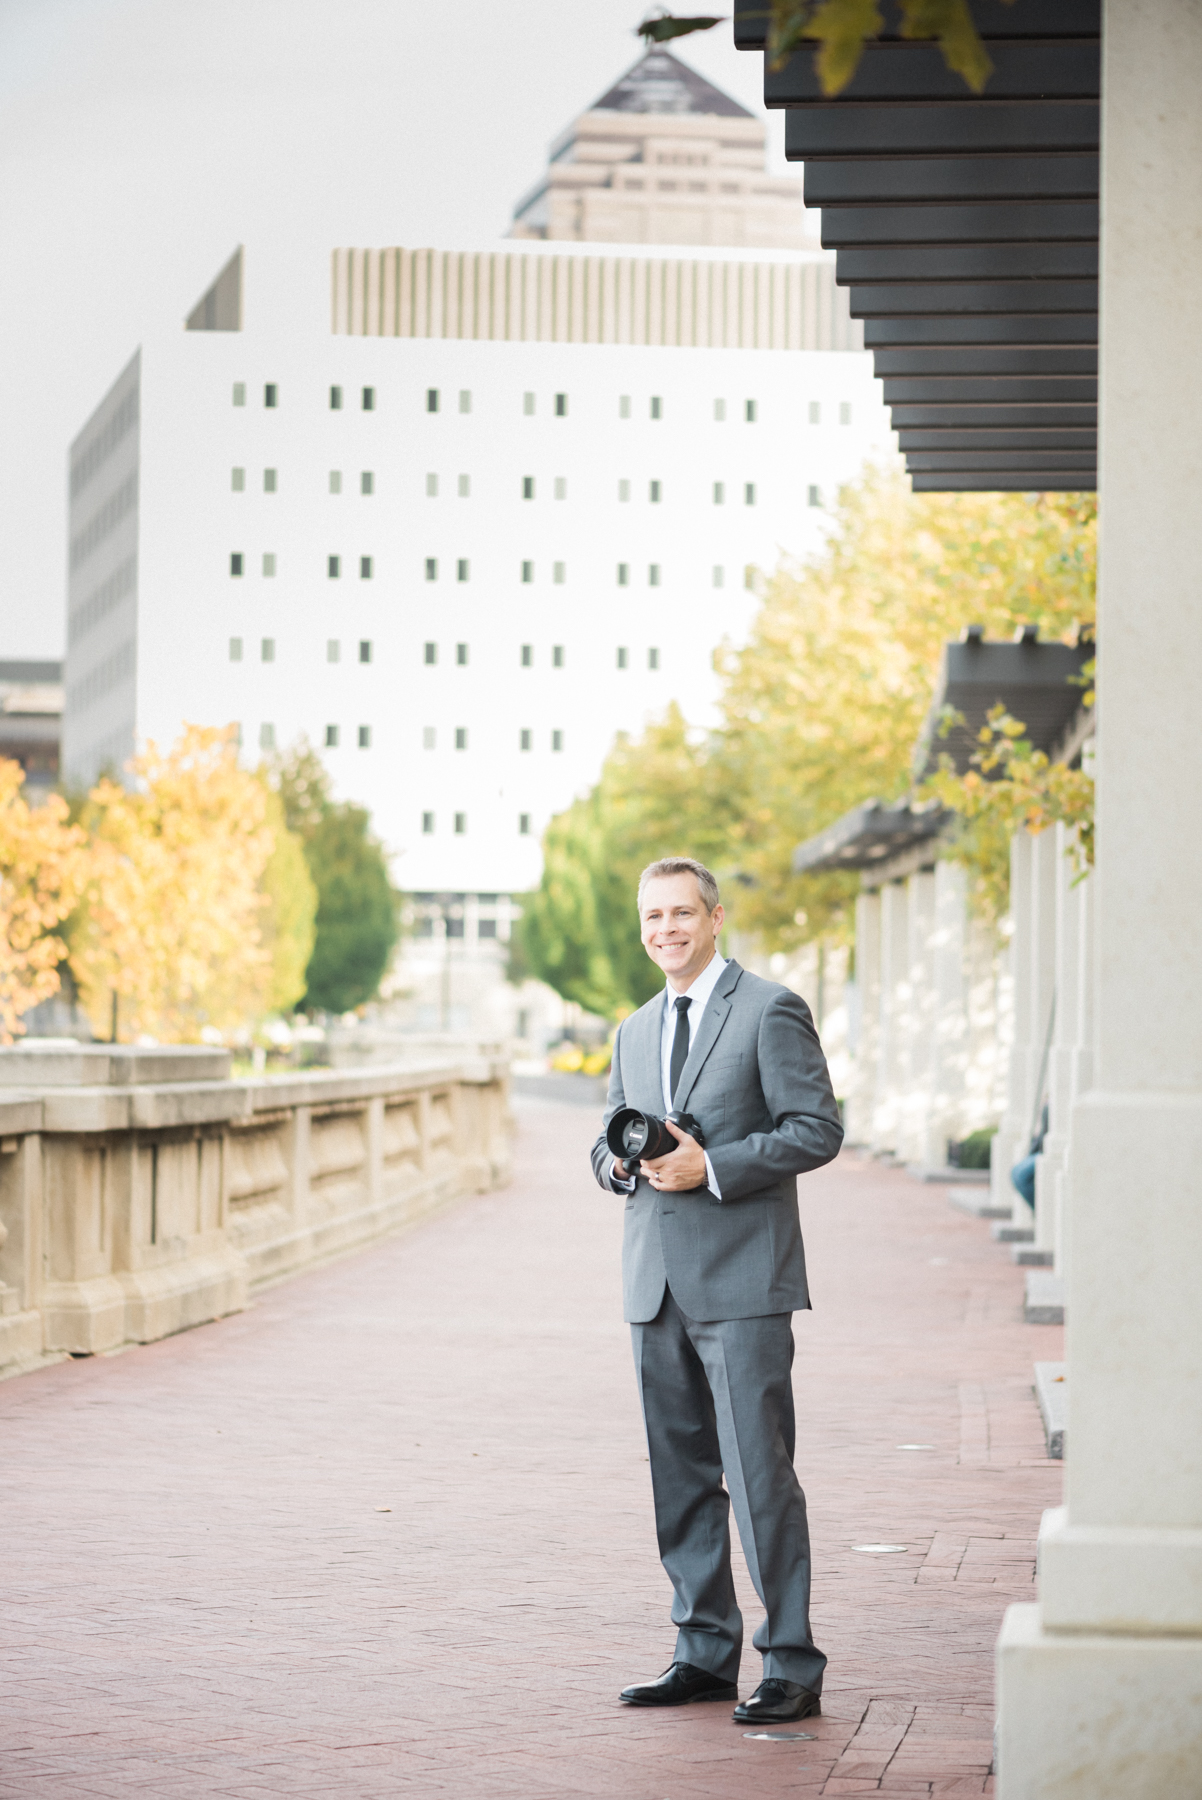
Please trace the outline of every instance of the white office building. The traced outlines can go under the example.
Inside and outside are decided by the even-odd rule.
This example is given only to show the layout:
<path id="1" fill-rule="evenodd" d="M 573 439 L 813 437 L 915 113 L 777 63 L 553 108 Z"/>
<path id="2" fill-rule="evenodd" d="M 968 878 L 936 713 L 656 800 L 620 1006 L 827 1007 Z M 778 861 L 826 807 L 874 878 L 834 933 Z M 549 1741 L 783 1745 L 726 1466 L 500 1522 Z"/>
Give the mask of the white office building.
<path id="1" fill-rule="evenodd" d="M 401 887 L 413 895 L 453 895 L 451 932 L 465 941 L 508 935 L 509 897 L 538 882 L 540 835 L 551 816 L 592 783 L 616 732 L 637 733 L 673 699 L 699 724 L 712 718 L 715 647 L 743 638 L 756 605 L 754 572 L 820 545 L 836 488 L 891 442 L 877 384 L 822 251 L 673 250 L 512 242 L 483 251 L 344 250 L 281 261 L 253 245 L 235 255 L 186 321 L 151 330 L 71 446 L 69 621 L 62 762 L 74 785 L 121 766 L 148 737 L 168 743 L 186 722 L 238 724 L 247 761 L 306 736 L 327 761 L 338 794 L 368 805 Z M 443 934 L 447 905 L 420 928 Z"/>

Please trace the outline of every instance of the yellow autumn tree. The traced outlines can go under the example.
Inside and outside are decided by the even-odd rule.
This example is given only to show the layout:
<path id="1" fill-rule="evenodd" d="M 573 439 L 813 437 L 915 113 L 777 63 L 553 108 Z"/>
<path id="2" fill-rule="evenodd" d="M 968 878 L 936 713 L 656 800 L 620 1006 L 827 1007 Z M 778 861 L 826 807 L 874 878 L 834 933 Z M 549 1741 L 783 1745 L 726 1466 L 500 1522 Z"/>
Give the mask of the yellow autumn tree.
<path id="1" fill-rule="evenodd" d="M 162 1042 L 195 1041 L 206 1026 L 227 1032 L 266 1012 L 271 995 L 274 959 L 263 930 L 269 901 L 261 884 L 275 845 L 264 784 L 238 765 L 233 730 L 186 726 L 177 743 L 165 754 L 153 743 L 129 765 L 138 785 L 132 792 L 105 778 L 91 792 L 83 816 L 90 840 L 88 891 L 72 934 L 71 965 L 95 1031 L 109 1036 L 115 1001 L 120 1037 L 127 1040 L 146 1035 Z"/>
<path id="2" fill-rule="evenodd" d="M 318 894 L 307 863 L 302 836 L 288 828 L 283 801 L 275 789 L 264 781 L 267 804 L 266 818 L 273 837 L 273 849 L 261 876 L 261 886 L 267 901 L 262 924 L 265 943 L 271 957 L 271 977 L 266 998 L 266 1011 L 276 1014 L 291 1011 L 306 993 L 308 967 L 315 943 Z"/>
<path id="3" fill-rule="evenodd" d="M 22 1015 L 60 990 L 59 966 L 67 954 L 65 942 L 55 932 L 74 907 L 84 879 L 85 851 L 84 832 L 68 823 L 68 807 L 59 796 L 53 795 L 40 807 L 31 808 L 20 793 L 25 773 L 17 762 L 0 758 L 0 1043 L 9 1043 L 24 1030 Z"/>

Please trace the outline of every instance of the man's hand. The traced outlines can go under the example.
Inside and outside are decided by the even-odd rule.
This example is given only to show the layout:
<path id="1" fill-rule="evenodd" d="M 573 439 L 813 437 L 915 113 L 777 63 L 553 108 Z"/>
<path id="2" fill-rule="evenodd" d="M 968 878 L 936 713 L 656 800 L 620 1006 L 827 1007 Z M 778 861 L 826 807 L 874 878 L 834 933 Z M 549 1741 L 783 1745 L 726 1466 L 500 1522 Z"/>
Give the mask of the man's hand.
<path id="1" fill-rule="evenodd" d="M 653 1187 L 661 1191 L 680 1191 L 694 1189 L 706 1185 L 707 1175 L 704 1152 L 697 1142 L 669 1119 L 664 1121 L 667 1129 L 677 1141 L 677 1148 L 666 1156 L 640 1163 L 640 1169 L 650 1180 Z"/>

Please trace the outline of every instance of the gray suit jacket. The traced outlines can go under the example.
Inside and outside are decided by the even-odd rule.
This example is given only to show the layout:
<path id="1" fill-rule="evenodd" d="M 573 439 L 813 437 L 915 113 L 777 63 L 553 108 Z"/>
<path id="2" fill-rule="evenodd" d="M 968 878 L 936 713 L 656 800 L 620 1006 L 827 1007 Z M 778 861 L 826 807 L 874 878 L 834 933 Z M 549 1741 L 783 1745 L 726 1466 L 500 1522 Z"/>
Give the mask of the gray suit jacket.
<path id="1" fill-rule="evenodd" d="M 626 1198 L 623 1269 L 625 1319 L 646 1323 L 658 1314 L 666 1282 L 685 1315 L 702 1321 L 747 1318 L 809 1307 L 796 1189 L 796 1174 L 820 1167 L 836 1157 L 843 1135 L 823 1053 L 807 1004 L 789 989 L 745 971 L 732 960 L 723 972 L 703 1013 L 676 1094 L 677 1108 L 691 1112 L 702 1128 L 721 1199 L 704 1187 L 688 1192 L 658 1192 L 640 1175 L 635 1192 Z M 661 993 L 624 1021 L 616 1036 L 604 1125 L 591 1154 L 599 1185 L 614 1192 L 605 1129 L 616 1110 L 628 1105 L 662 1117 L 661 1038 L 663 998 Z"/>

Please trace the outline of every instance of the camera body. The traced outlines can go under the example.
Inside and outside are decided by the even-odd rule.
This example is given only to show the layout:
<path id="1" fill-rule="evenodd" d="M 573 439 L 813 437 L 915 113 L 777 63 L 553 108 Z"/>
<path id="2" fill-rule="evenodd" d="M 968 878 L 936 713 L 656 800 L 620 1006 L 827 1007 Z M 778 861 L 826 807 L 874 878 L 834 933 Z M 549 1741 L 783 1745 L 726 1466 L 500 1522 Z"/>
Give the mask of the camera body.
<path id="1" fill-rule="evenodd" d="M 676 1147 L 677 1141 L 668 1130 L 664 1120 L 634 1108 L 628 1107 L 619 1110 L 610 1122 L 606 1136 L 607 1146 L 615 1157 L 627 1165 L 653 1160 L 671 1153 Z M 705 1140 L 699 1124 L 691 1114 L 674 1110 L 666 1115 L 669 1120 L 703 1147 Z"/>

